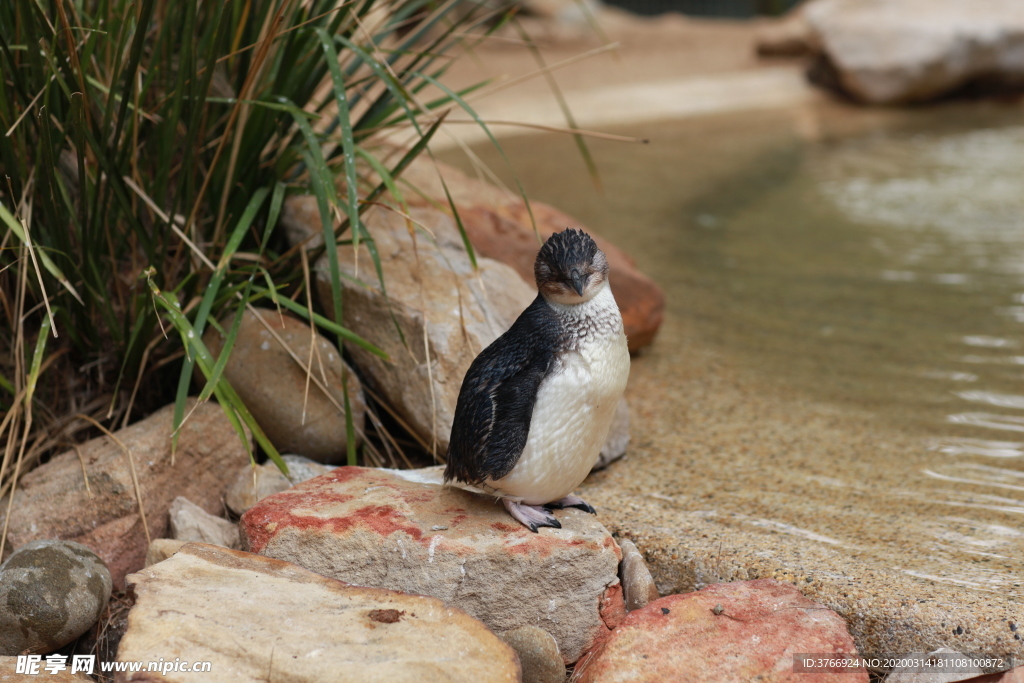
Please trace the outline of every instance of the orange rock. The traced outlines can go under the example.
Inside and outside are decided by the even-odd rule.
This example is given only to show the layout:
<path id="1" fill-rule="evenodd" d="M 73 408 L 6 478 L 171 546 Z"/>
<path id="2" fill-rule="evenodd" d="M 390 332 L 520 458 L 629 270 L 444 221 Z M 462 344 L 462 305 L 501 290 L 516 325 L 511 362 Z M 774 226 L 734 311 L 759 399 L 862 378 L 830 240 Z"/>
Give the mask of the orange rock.
<path id="1" fill-rule="evenodd" d="M 478 180 L 470 178 L 455 168 L 442 164 L 435 165 L 422 159 L 414 162 L 401 176 L 433 201 L 447 208 L 448 204 L 438 173 L 442 174 L 472 244 L 480 255 L 500 261 L 512 267 L 532 286 L 534 282 L 533 265 L 540 245 L 526 205 L 520 197 Z M 662 321 L 665 301 L 661 288 L 637 269 L 632 259 L 618 247 L 581 225 L 578 220 L 544 203 L 531 201 L 530 205 L 541 240 L 568 227 L 580 228 L 591 234 L 608 259 L 611 270 L 610 283 L 623 318 L 630 351 L 634 352 L 652 342 Z M 405 198 L 413 205 L 431 203 L 424 197 L 408 192 Z"/>
<path id="2" fill-rule="evenodd" d="M 646 683 L 711 680 L 721 683 L 747 681 L 807 683 L 867 683 L 867 672 L 794 673 L 793 656 L 797 653 L 820 654 L 856 653 L 855 647 L 841 616 L 805 597 L 793 586 L 767 579 L 712 585 L 700 591 L 657 599 L 641 609 L 630 612 L 606 640 L 577 664 L 573 680 L 579 683 Z"/>

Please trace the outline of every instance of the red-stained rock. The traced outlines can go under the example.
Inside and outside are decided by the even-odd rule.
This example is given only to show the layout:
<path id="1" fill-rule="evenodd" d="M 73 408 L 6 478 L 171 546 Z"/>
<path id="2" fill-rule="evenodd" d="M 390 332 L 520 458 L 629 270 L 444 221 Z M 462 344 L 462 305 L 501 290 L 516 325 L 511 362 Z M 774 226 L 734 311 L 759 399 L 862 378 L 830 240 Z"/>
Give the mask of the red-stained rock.
<path id="1" fill-rule="evenodd" d="M 794 673 L 793 658 L 794 653 L 852 653 L 857 652 L 841 616 L 803 596 L 795 587 L 768 579 L 711 585 L 698 592 L 664 597 L 628 614 L 602 644 L 577 664 L 573 680 L 577 683 L 646 683 L 711 680 L 721 683 L 746 681 L 808 683 L 867 683 L 866 671 L 847 673 Z"/>
<path id="2" fill-rule="evenodd" d="M 123 588 L 125 575 L 144 567 L 148 545 L 127 453 L 111 438 L 103 435 L 36 468 L 19 480 L 9 523 L 6 548 L 8 553 L 31 540 L 53 538 L 75 541 L 87 546 L 99 555 L 110 570 L 115 589 Z M 250 458 L 220 406 L 211 401 L 195 408 L 189 401 L 174 458 L 171 453 L 173 406 L 167 406 L 145 419 L 115 433 L 119 442 L 128 448 L 133 462 L 151 539 L 169 536 L 169 507 L 176 496 L 184 496 L 210 514 L 219 515 L 223 510 L 223 490 L 239 469 L 247 466 Z M 7 508 L 7 498 L 0 499 L 0 526 Z"/>
<path id="3" fill-rule="evenodd" d="M 498 632 L 529 625 L 543 628 L 554 636 L 566 663 L 572 663 L 604 637 L 624 610 L 616 569 L 622 553 L 597 517 L 575 510 L 557 511 L 563 529 L 545 528 L 535 535 L 517 523 L 491 498 L 435 484 L 408 480 L 394 470 L 344 467 L 263 499 L 242 516 L 240 527 L 244 549 L 297 564 L 316 573 L 350 583 L 434 596 L 462 609 Z"/>
<path id="4" fill-rule="evenodd" d="M 505 263 L 513 268 L 533 287 L 534 282 L 533 265 L 540 245 L 525 202 L 517 195 L 513 195 L 492 185 L 469 177 L 452 167 L 423 160 L 414 162 L 403 174 L 403 178 L 440 205 L 447 207 L 448 203 L 438 172 L 442 174 L 472 244 L 480 255 Z M 544 203 L 531 201 L 530 206 L 541 239 L 545 240 L 553 233 L 571 227 L 588 231 L 606 255 L 610 266 L 610 284 L 623 318 L 630 351 L 634 352 L 652 342 L 662 321 L 664 306 L 664 295 L 660 287 L 636 268 L 635 263 L 624 251 L 582 225 L 575 218 Z M 406 198 L 411 204 L 427 204 L 427 199 L 410 192 Z"/>

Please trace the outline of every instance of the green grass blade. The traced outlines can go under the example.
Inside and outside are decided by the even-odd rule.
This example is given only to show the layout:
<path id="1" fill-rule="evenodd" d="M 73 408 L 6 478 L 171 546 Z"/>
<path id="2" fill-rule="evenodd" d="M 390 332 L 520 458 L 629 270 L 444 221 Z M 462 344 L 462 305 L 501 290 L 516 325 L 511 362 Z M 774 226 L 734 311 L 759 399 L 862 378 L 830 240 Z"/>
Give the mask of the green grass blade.
<path id="1" fill-rule="evenodd" d="M 195 361 L 205 376 L 209 378 L 215 363 L 210 353 L 186 317 L 181 311 L 177 301 L 170 301 L 156 285 L 152 279 L 153 272 L 152 267 L 145 275 L 153 298 L 165 310 L 171 323 L 195 353 Z M 222 377 L 217 384 L 216 394 L 226 414 L 232 409 L 237 413 L 238 417 L 249 429 L 261 447 L 282 471 L 287 475 L 288 469 L 275 447 L 266 436 L 226 378 Z"/>
<path id="2" fill-rule="evenodd" d="M 335 101 L 338 108 L 337 118 L 340 123 L 344 165 L 348 198 L 347 204 L 348 216 L 353 232 L 354 247 L 358 250 L 360 237 L 363 229 L 359 219 L 357 173 L 355 158 L 355 146 L 346 93 L 346 84 L 339 65 L 338 56 L 330 36 L 321 27 L 316 32 L 321 44 L 332 79 L 334 87 Z"/>
<path id="3" fill-rule="evenodd" d="M 83 303 L 82 299 L 75 288 L 71 284 L 63 273 L 52 261 L 45 250 L 37 249 L 36 253 L 46 270 L 81 303 Z M 20 221 L 0 202 L 0 218 L 14 233 L 17 238 L 24 244 L 29 245 L 26 236 Z"/>
<path id="4" fill-rule="evenodd" d="M 319 314 L 314 313 L 313 317 L 316 325 L 336 335 L 346 341 L 350 342 L 379 357 L 386 361 L 390 361 L 388 354 L 380 348 L 344 327 Z M 286 297 L 276 297 L 276 303 L 308 321 L 309 315 L 306 307 Z M 258 293 L 271 295 L 273 290 L 263 290 Z"/>

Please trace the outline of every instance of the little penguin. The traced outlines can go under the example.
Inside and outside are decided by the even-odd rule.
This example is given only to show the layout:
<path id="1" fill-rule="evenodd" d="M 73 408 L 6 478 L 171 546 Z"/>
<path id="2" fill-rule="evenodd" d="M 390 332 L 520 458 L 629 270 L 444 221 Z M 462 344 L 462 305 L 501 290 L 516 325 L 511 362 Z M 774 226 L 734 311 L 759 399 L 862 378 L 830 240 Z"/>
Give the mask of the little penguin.
<path id="1" fill-rule="evenodd" d="M 609 266 L 605 255 L 590 236 L 581 230 L 569 229 L 553 234 L 541 247 L 533 267 L 539 294 L 508 330 L 480 353 L 468 369 L 458 397 L 443 481 L 499 497 L 511 516 L 535 533 L 539 527 L 562 527 L 550 510 L 573 506 L 593 514 L 596 510 L 571 492 L 588 476 L 606 440 L 615 410 L 627 383 L 630 361 L 621 315 L 608 283 Z"/>

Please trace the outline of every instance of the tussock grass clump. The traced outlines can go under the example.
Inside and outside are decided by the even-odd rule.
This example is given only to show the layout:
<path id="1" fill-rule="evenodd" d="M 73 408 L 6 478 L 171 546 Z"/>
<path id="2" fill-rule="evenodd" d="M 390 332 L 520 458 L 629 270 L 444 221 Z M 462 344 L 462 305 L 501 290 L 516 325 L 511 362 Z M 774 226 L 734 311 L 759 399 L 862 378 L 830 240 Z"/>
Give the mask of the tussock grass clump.
<path id="1" fill-rule="evenodd" d="M 327 241 L 366 242 L 380 277 L 380 265 L 359 215 L 425 147 L 450 105 L 466 106 L 460 95 L 442 86 L 444 71 L 470 28 L 500 23 L 503 10 L 463 0 L 8 0 L 0 4 L 0 227 L 0 448 L 0 497 L 40 456 L 73 443 L 81 430 L 113 430 L 173 399 L 180 425 L 195 364 L 208 379 L 200 398 L 216 396 L 241 435 L 247 428 L 272 459 L 280 458 L 221 374 L 238 328 L 226 331 L 225 351 L 216 363 L 201 342 L 203 331 L 223 315 L 261 302 L 313 320 L 321 330 L 380 353 L 375 347 L 324 316 L 342 321 L 339 270 L 333 250 L 328 250 L 333 299 L 314 312 L 307 265 L 320 253 L 288 246 L 277 225 L 283 201 L 289 192 L 314 192 Z M 374 158 L 374 140 L 397 126 L 412 127 L 419 139 L 401 158 Z M 360 169 L 372 169 L 379 181 L 362 178 Z"/>

